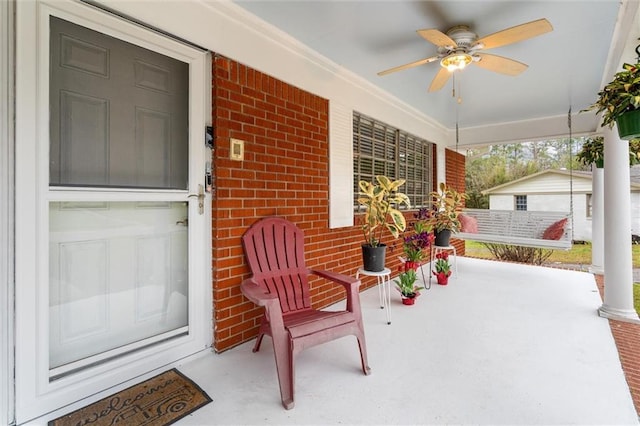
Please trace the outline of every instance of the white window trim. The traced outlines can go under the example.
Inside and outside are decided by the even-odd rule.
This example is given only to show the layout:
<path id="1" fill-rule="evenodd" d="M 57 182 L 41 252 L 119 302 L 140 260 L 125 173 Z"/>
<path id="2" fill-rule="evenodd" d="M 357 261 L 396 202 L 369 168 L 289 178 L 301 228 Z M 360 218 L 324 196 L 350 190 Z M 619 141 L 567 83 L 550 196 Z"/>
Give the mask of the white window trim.
<path id="1" fill-rule="evenodd" d="M 14 322 L 13 302 L 14 298 L 14 271 L 13 267 L 14 249 L 14 150 L 15 143 L 14 132 L 14 73 L 15 68 L 14 57 L 14 19 L 15 3 L 10 1 L 1 1 L 0 6 L 0 98 L 2 102 L 0 108 L 0 295 L 0 424 L 10 424 L 14 423 L 14 384 L 13 367 L 14 363 L 13 352 L 14 338 L 13 334 Z"/>
<path id="2" fill-rule="evenodd" d="M 332 100 L 329 104 L 329 228 L 349 227 L 354 225 L 353 201 L 354 197 L 353 188 L 353 110 Z"/>

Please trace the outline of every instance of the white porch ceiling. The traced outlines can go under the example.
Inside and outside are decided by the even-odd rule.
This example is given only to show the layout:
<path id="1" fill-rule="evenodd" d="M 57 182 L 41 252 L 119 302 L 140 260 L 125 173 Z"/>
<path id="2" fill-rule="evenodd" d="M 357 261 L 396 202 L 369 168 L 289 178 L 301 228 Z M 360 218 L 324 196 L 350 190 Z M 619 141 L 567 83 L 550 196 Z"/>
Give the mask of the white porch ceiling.
<path id="1" fill-rule="evenodd" d="M 469 144 L 496 139 L 500 129 L 509 129 L 511 140 L 551 136 L 566 132 L 566 116 L 570 106 L 574 114 L 574 133 L 598 131 L 597 120 L 593 113 L 577 113 L 594 101 L 600 88 L 617 70 L 622 62 L 635 61 L 635 48 L 640 32 L 637 16 L 638 2 L 606 0 L 536 1 L 498 1 L 492 0 L 450 1 L 274 1 L 237 0 L 236 4 L 292 37 L 329 60 L 379 87 L 452 131 L 458 121 L 465 143 Z M 438 92 L 428 94 L 427 89 L 440 64 L 435 62 L 380 77 L 377 72 L 434 55 L 437 49 L 415 32 L 420 29 L 435 28 L 444 32 L 454 25 L 467 24 L 481 37 L 503 29 L 540 18 L 547 18 L 554 28 L 552 32 L 521 42 L 493 49 L 486 52 L 511 58 L 528 64 L 529 68 L 519 76 L 511 77 L 491 72 L 476 66 L 470 66 L 458 75 L 460 105 L 452 95 L 452 79 Z"/>

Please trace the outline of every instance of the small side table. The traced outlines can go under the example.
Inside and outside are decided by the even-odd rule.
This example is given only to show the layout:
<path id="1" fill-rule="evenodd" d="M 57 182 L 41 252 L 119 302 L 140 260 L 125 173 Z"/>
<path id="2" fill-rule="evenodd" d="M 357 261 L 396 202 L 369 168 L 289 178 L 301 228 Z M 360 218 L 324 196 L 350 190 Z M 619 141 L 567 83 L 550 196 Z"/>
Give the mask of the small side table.
<path id="1" fill-rule="evenodd" d="M 447 246 L 438 246 L 434 245 L 433 248 L 433 254 L 432 259 L 436 260 L 435 259 L 435 256 L 441 252 L 449 251 L 453 251 L 453 257 L 454 269 L 456 277 L 457 277 L 458 272 L 457 267 L 457 254 L 455 246 L 451 245 Z"/>
<path id="2" fill-rule="evenodd" d="M 381 308 L 382 309 L 386 309 L 387 320 L 387 324 L 391 324 L 390 311 L 391 289 L 390 276 L 392 271 L 388 268 L 384 268 L 382 271 L 376 272 L 372 271 L 368 271 L 361 267 L 357 270 L 356 277 L 358 279 L 360 274 L 367 276 L 373 276 L 377 277 L 377 283 Z"/>

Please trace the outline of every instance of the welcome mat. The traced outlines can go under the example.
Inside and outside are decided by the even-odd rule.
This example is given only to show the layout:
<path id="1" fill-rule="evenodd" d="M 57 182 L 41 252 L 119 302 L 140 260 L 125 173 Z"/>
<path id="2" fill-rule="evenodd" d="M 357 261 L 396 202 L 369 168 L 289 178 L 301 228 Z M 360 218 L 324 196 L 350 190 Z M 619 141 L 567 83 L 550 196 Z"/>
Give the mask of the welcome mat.
<path id="1" fill-rule="evenodd" d="M 83 408 L 48 422 L 48 426 L 78 426 L 82 425 L 101 426 L 118 424 L 127 425 L 163 426 L 171 424 L 212 401 L 210 397 L 196 384 L 177 370 L 172 369 L 103 399 Z"/>

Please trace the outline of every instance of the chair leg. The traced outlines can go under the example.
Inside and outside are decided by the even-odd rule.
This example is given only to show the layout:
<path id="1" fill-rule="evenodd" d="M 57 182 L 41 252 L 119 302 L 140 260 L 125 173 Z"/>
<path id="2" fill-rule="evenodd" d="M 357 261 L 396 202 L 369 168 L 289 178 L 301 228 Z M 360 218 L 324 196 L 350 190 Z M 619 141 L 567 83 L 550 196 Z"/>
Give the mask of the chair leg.
<path id="1" fill-rule="evenodd" d="M 264 333 L 260 333 L 257 338 L 253 350 L 254 353 L 259 351 L 263 337 L 264 337 Z"/>
<path id="2" fill-rule="evenodd" d="M 263 316 L 261 323 L 260 328 L 258 332 L 258 336 L 256 340 L 256 342 L 253 349 L 253 352 L 258 352 L 260 348 L 263 338 L 265 334 L 269 334 L 270 328 L 268 321 L 265 316 L 264 318 Z"/>
<path id="3" fill-rule="evenodd" d="M 364 333 L 361 329 L 360 331 L 356 336 L 358 343 L 360 352 L 362 369 L 365 375 L 371 375 L 371 369 L 368 364 L 368 358 L 367 354 L 366 343 Z"/>
<path id="4" fill-rule="evenodd" d="M 278 378 L 282 403 L 283 407 L 288 410 L 294 408 L 294 353 L 291 342 L 286 332 L 277 332 L 273 331 L 272 338 Z"/>

